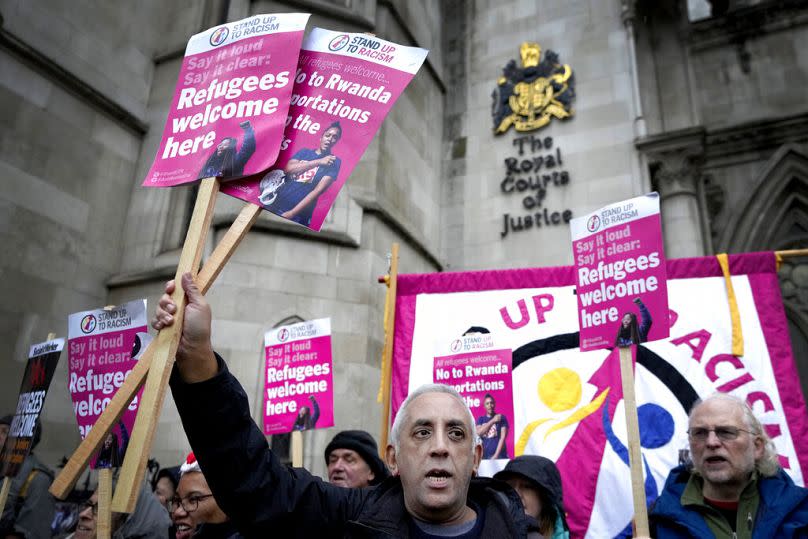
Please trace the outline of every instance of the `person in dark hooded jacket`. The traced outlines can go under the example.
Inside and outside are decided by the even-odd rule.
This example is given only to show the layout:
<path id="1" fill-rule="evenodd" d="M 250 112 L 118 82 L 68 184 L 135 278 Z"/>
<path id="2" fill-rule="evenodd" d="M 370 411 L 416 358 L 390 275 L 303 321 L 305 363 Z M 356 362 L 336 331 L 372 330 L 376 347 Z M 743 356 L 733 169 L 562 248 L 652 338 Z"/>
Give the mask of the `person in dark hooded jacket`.
<path id="1" fill-rule="evenodd" d="M 262 432 L 251 417 L 246 393 L 212 349 L 210 338 L 211 310 L 189 272 L 181 277 L 186 300 L 180 344 L 170 385 L 187 436 L 218 504 L 246 537 L 352 537 L 427 538 L 431 537 L 494 538 L 538 538 L 538 524 L 525 514 L 518 496 L 509 486 L 491 478 L 475 478 L 483 450 L 477 437 L 473 416 L 460 395 L 451 386 L 425 385 L 411 392 L 396 414 L 385 459 L 393 476 L 377 486 L 364 488 L 344 488 L 326 483 L 303 469 L 285 467 L 270 449 Z M 157 331 L 174 323 L 177 306 L 169 295 L 174 292 L 174 281 L 169 282 L 159 302 L 153 326 Z"/>
<path id="2" fill-rule="evenodd" d="M 555 464 L 545 457 L 532 455 L 522 455 L 510 461 L 503 470 L 495 474 L 494 478 L 504 481 L 516 490 L 522 501 L 526 514 L 538 520 L 540 530 L 544 537 L 555 539 L 569 539 L 569 530 L 566 520 L 563 504 L 563 492 L 560 474 Z"/>
<path id="3" fill-rule="evenodd" d="M 8 497 L 0 521 L 0 537 L 23 537 L 27 539 L 49 539 L 51 535 L 50 525 L 55 514 L 55 500 L 48 491 L 55 474 L 37 458 L 33 452 L 41 437 L 42 429 L 39 419 L 37 419 L 32 442 L 32 452 L 26 456 L 18 473 L 12 480 Z M 14 415 L 8 415 L 0 418 L 0 449 L 5 442 Z"/>

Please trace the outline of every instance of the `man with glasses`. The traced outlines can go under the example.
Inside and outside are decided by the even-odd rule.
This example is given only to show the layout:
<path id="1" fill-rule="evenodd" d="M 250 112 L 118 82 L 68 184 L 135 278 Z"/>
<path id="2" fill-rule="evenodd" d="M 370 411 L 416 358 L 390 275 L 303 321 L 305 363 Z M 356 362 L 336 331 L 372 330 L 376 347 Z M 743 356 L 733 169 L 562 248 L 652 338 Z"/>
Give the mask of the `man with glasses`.
<path id="1" fill-rule="evenodd" d="M 750 408 L 743 400 L 727 394 L 717 393 L 694 405 L 690 415 L 688 432 L 693 466 L 679 466 L 672 471 L 651 515 L 652 536 L 660 538 L 673 537 L 715 537 L 719 538 L 766 537 L 808 537 L 808 490 L 795 485 L 789 476 L 781 469 L 773 443 Z"/>
<path id="2" fill-rule="evenodd" d="M 166 502 L 167 507 L 176 531 L 176 539 L 205 539 L 236 539 L 241 537 L 227 516 L 218 505 L 211 492 L 207 482 L 192 451 L 180 468 L 181 477 L 174 497 Z"/>
<path id="3" fill-rule="evenodd" d="M 129 515 L 121 513 L 112 513 L 111 525 L 113 539 L 165 539 L 168 533 L 170 522 L 167 514 L 145 483 L 144 483 L 139 492 L 134 511 Z M 78 522 L 75 532 L 69 539 L 95 539 L 98 513 L 98 495 L 96 490 L 88 500 L 79 506 Z M 117 481 L 113 478 L 113 492 Z"/>

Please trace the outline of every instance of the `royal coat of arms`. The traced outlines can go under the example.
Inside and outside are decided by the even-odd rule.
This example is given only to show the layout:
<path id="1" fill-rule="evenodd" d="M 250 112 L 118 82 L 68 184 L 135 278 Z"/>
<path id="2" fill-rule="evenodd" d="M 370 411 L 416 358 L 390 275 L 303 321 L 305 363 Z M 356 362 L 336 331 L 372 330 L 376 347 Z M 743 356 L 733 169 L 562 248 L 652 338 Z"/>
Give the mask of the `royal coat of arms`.
<path id="1" fill-rule="evenodd" d="M 497 81 L 497 87 L 492 94 L 492 115 L 494 132 L 498 134 L 504 133 L 512 126 L 519 132 L 533 131 L 547 125 L 553 117 L 560 119 L 566 119 L 573 116 L 572 101 L 575 97 L 574 82 L 574 75 L 569 65 L 560 63 L 557 53 L 548 49 L 540 62 L 541 48 L 537 43 L 524 42 L 520 47 L 522 67 L 517 67 L 515 60 L 511 60 L 503 69 L 503 74 Z"/>

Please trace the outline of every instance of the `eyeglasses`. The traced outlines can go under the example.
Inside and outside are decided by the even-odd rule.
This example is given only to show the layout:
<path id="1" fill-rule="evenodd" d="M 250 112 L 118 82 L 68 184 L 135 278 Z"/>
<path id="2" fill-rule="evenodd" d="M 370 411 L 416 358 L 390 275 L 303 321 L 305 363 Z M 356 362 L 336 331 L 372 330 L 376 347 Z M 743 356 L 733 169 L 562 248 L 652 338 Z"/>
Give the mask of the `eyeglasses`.
<path id="1" fill-rule="evenodd" d="M 79 506 L 79 514 L 83 512 L 88 508 L 92 510 L 92 515 L 97 515 L 98 513 L 98 505 L 97 503 L 93 503 L 89 501 L 88 501 L 81 503 Z"/>
<path id="2" fill-rule="evenodd" d="M 720 426 L 712 429 L 702 428 L 693 428 L 689 429 L 688 433 L 691 439 L 700 442 L 705 442 L 709 437 L 710 432 L 714 432 L 717 438 L 722 441 L 731 441 L 737 439 L 739 435 L 739 433 L 744 432 L 748 434 L 754 434 L 753 432 L 735 427 L 729 426 Z"/>
<path id="3" fill-rule="evenodd" d="M 177 508 L 181 506 L 185 512 L 190 513 L 197 510 L 200 501 L 213 496 L 211 493 L 206 495 L 196 495 L 185 498 L 174 497 L 166 502 L 166 506 L 169 512 L 173 513 Z"/>

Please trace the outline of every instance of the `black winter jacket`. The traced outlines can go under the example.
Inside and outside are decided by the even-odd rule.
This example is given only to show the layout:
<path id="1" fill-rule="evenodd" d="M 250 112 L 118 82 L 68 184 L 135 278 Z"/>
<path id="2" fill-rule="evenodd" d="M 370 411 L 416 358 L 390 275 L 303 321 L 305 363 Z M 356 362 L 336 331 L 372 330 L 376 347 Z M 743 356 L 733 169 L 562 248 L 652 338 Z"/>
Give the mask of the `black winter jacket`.
<path id="1" fill-rule="evenodd" d="M 402 485 L 398 477 L 391 478 L 376 487 L 350 489 L 333 486 L 303 469 L 283 466 L 269 449 L 264 436 L 251 417 L 245 392 L 218 355 L 219 373 L 212 379 L 194 384 L 184 384 L 176 371 L 172 373 L 171 388 L 187 436 L 218 504 L 246 537 L 267 537 L 282 532 L 284 537 L 408 537 L 410 520 L 405 508 Z M 488 478 L 473 478 L 468 498 L 483 510 L 485 521 L 482 537 L 539 537 L 536 521 L 526 516 L 518 497 L 507 484 Z"/>

